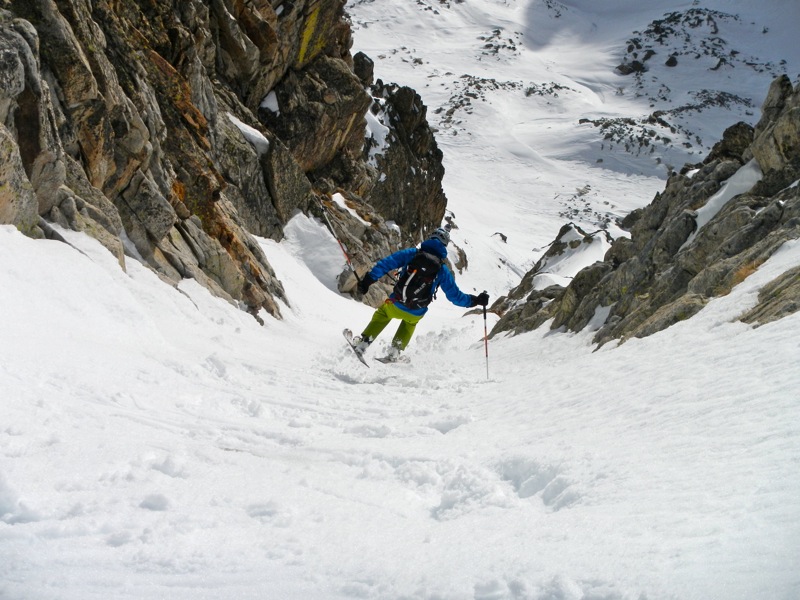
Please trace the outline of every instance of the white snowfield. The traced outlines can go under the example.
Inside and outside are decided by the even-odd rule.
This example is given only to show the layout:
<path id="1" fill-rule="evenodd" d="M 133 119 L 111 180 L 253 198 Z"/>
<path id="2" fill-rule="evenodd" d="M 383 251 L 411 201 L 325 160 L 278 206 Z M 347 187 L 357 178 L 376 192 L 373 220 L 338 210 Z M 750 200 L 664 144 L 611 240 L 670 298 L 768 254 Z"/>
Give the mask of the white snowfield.
<path id="1" fill-rule="evenodd" d="M 755 329 L 731 320 L 754 303 L 760 284 L 800 261 L 800 243 L 789 244 L 728 296 L 714 301 L 696 317 L 649 338 L 594 352 L 587 335 L 536 333 L 491 342 L 486 380 L 482 315 L 464 315 L 439 298 L 408 351 L 412 364 L 362 366 L 344 345 L 338 329 L 367 323 L 371 311 L 328 290 L 284 244 L 262 243 L 294 303 L 283 322 L 268 320 L 266 327 L 187 280 L 175 291 L 132 260 L 125 275 L 108 252 L 82 235 L 63 232 L 83 253 L 56 242 L 32 241 L 6 226 L 0 231 L 0 379 L 3 389 L 0 434 L 0 597 L 4 599 L 177 598 L 797 598 L 798 591 L 800 413 L 798 369 L 800 314 Z M 289 233 L 309 237 L 318 225 L 308 222 Z M 319 252 L 335 253 L 334 240 L 317 244 Z"/>
<path id="2" fill-rule="evenodd" d="M 590 331 L 577 334 L 548 330 L 490 340 L 487 378 L 483 315 L 454 307 L 440 294 L 407 349 L 411 364 L 384 365 L 372 359 L 385 351 L 392 325 L 366 354 L 372 368 L 362 366 L 343 342 L 341 329 L 361 330 L 373 311 L 335 292 L 344 257 L 324 225 L 299 215 L 288 225 L 284 242 L 260 241 L 290 299 L 280 322 L 265 315 L 265 326 L 187 279 L 174 290 L 132 259 L 124 272 L 109 253 L 85 235 L 61 230 L 71 244 L 30 240 L 6 225 L 0 231 L 0 600 L 273 600 L 341 599 L 410 600 L 798 600 L 800 594 L 800 313 L 756 328 L 738 321 L 766 282 L 800 263 L 800 242 L 790 242 L 727 296 L 713 300 L 696 316 L 648 338 L 594 348 Z M 649 108 L 632 95 L 615 96 L 613 82 L 620 44 L 653 18 L 694 2 L 606 2 L 592 15 L 593 2 L 354 0 L 348 5 L 354 14 L 356 47 L 376 58 L 376 76 L 417 87 L 428 105 L 448 170 L 444 185 L 458 225 L 452 240 L 469 254 L 469 268 L 456 279 L 467 293 L 505 294 L 538 258 L 566 220 L 563 211 L 590 203 L 574 222 L 591 231 L 594 210 L 620 215 L 649 201 L 664 184 L 652 166 L 618 151 L 595 163 L 600 133 L 574 124 L 591 109 L 618 115 Z M 451 95 L 439 79 L 502 69 L 527 82 L 557 81 L 575 90 L 547 100 L 509 92 L 486 98 L 451 128 L 432 110 Z M 706 2 L 717 10 L 748 11 L 741 28 L 760 34 L 767 22 L 771 36 L 740 39 L 750 53 L 783 51 L 795 73 L 799 66 L 794 2 Z M 486 57 L 480 50 L 499 25 L 518 49 Z M 764 95 L 770 76 L 732 74 Z M 741 115 L 697 116 L 719 132 Z M 679 80 L 684 87 L 712 76 L 698 70 Z M 539 19 L 547 4 L 563 12 L 558 19 Z"/>

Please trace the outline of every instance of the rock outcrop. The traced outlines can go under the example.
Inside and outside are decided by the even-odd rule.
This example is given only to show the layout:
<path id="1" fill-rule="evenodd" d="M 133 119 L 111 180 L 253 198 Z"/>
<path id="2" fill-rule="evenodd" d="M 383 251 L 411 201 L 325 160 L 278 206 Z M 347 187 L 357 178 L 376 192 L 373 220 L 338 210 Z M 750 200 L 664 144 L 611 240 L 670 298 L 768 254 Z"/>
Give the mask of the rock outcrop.
<path id="1" fill-rule="evenodd" d="M 446 199 L 442 186 L 444 171 L 442 156 L 426 118 L 426 109 L 418 93 L 410 88 L 384 84 L 379 80 L 372 88 L 375 99 L 372 108 L 374 114 L 380 115 L 390 131 L 385 152 L 375 154 L 374 164 L 378 171 L 385 175 L 377 180 L 368 195 L 370 203 L 387 218 L 397 223 L 407 234 L 409 241 L 414 241 L 422 232 L 438 226 L 445 213 Z"/>
<path id="2" fill-rule="evenodd" d="M 290 302 L 253 235 L 281 239 L 284 225 L 298 211 L 329 218 L 338 237 L 346 237 L 356 263 L 363 267 L 378 256 L 440 224 L 444 212 L 441 159 L 424 118 L 425 111 L 417 95 L 397 93 L 400 117 L 385 126 L 399 129 L 381 150 L 383 156 L 403 155 L 405 162 L 398 167 L 369 153 L 366 114 L 376 99 L 385 100 L 385 91 L 372 92 L 371 60 L 350 55 L 351 35 L 342 0 L 297 0 L 290 2 L 227 0 L 166 0 L 162 2 L 105 0 L 2 0 L 0 10 L 0 221 L 34 237 L 59 236 L 54 225 L 91 234 L 116 255 L 124 269 L 126 257 L 141 260 L 173 284 L 190 277 L 257 316 L 262 309 L 279 318 L 279 300 Z M 402 177 L 404 188 L 420 195 L 399 197 L 396 210 L 385 210 Z M 335 192 L 347 199 L 349 210 L 332 201 Z M 384 220 L 401 222 L 402 236 Z"/>
<path id="3" fill-rule="evenodd" d="M 516 289 L 492 307 L 502 316 L 491 334 L 507 331 L 520 333 L 550 321 L 552 327 L 578 331 L 592 324 L 595 342 L 602 344 L 612 340 L 648 336 L 698 313 L 712 297 L 726 294 L 767 260 L 785 242 L 800 237 L 800 86 L 794 90 L 786 76 L 774 80 L 763 106 L 763 116 L 755 128 L 742 123 L 732 126 L 703 162 L 673 174 L 650 205 L 629 215 L 621 224 L 631 231 L 631 237 L 616 239 L 603 260 L 583 270 L 564 288 L 533 289 L 538 264 Z M 800 304 L 796 269 L 783 275 L 761 291 L 760 305 L 740 318 L 748 323 L 764 323 L 795 312 Z"/>

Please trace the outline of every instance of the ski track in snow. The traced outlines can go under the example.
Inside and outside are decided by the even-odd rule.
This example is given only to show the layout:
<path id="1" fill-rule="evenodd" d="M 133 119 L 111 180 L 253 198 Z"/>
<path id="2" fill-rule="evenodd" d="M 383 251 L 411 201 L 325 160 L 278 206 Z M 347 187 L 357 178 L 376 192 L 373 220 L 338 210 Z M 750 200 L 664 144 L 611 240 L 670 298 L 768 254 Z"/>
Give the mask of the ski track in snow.
<path id="1" fill-rule="evenodd" d="M 537 333 L 492 342 L 487 381 L 480 318 L 437 304 L 409 351 L 413 363 L 364 368 L 341 343 L 334 323 L 318 320 L 310 330 L 291 322 L 309 307 L 286 308 L 286 321 L 259 327 L 252 318 L 189 283 L 180 295 L 133 262 L 126 276 L 98 244 L 64 231 L 88 256 L 60 252 L 57 243 L 32 241 L 1 227 L 2 255 L 23 255 L 53 286 L 66 285 L 79 271 L 83 288 L 64 293 L 63 308 L 47 311 L 2 297 L 22 318 L 4 325 L 3 339 L 39 341 L 37 345 L 20 342 L 14 359 L 3 346 L 4 417 L 0 433 L 0 558 L 4 567 L 2 598 L 183 597 L 459 598 L 638 597 L 755 597 L 767 588 L 788 599 L 796 588 L 799 439 L 796 360 L 798 315 L 756 329 L 728 321 L 754 302 L 758 286 L 800 259 L 798 244 L 790 245 L 726 298 L 716 299 L 697 317 L 654 337 L 592 352 L 586 335 Z M 265 250 L 294 298 L 312 298 L 322 285 L 279 245 L 265 241 Z M 367 320 L 369 310 L 330 294 L 330 302 L 355 322 Z M 107 316 L 117 325 L 103 346 L 87 324 Z M 37 284 L 3 269 L 3 289 L 24 292 Z M 38 344 L 60 326 L 68 333 L 49 349 Z"/>

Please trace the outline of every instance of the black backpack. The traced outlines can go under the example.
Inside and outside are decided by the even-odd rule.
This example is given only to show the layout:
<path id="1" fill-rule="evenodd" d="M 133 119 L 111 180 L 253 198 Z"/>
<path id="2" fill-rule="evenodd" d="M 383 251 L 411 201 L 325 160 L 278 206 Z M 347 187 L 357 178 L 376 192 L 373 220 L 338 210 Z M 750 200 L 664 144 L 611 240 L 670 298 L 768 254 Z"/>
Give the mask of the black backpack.
<path id="1" fill-rule="evenodd" d="M 415 256 L 406 267 L 394 287 L 393 292 L 393 297 L 410 309 L 418 309 L 428 306 L 435 296 L 434 282 L 442 264 L 442 258 L 419 249 Z"/>

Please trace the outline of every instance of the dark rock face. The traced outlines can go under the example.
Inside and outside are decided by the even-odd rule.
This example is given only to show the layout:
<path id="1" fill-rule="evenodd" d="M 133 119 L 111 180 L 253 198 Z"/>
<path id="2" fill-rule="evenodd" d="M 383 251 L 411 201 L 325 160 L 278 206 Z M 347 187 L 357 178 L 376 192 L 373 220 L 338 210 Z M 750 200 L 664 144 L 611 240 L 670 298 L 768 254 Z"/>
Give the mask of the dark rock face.
<path id="1" fill-rule="evenodd" d="M 617 239 L 603 261 L 581 271 L 565 289 L 547 291 L 550 302 L 542 303 L 543 292 L 534 290 L 531 283 L 536 267 L 509 296 L 496 302 L 493 308 L 503 315 L 493 332 L 510 331 L 518 333 L 554 318 L 552 326 L 580 330 L 589 324 L 601 308 L 606 314 L 602 323 L 594 323 L 596 343 L 650 335 L 696 314 L 713 297 L 726 294 L 768 259 L 783 244 L 800 236 L 800 147 L 800 88 L 793 90 L 784 76 L 774 81 L 764 106 L 764 115 L 754 130 L 742 122 L 731 127 L 702 164 L 673 175 L 651 204 L 622 221 L 631 231 L 631 240 Z M 800 304 L 796 270 L 784 274 L 762 290 L 759 305 L 741 318 L 747 322 L 763 323 L 795 312 Z M 753 159 L 764 175 L 751 189 L 730 199 L 698 229 L 698 214 L 731 176 Z"/>
<path id="2" fill-rule="evenodd" d="M 390 144 L 386 151 L 375 155 L 375 163 L 377 170 L 385 175 L 379 178 L 366 196 L 369 202 L 388 219 L 395 221 L 410 241 L 418 241 L 423 232 L 429 232 L 441 224 L 446 209 L 446 199 L 442 186 L 444 171 L 441 153 L 426 119 L 427 110 L 418 94 L 410 88 L 383 84 L 379 80 L 372 89 L 376 102 L 373 109 L 383 114 L 391 131 Z M 371 148 L 365 149 L 368 156 Z"/>
<path id="3" fill-rule="evenodd" d="M 372 63 L 367 56 L 350 57 L 351 32 L 344 14 L 345 0 L 296 0 L 277 4 L 266 0 L 167 0 L 156 2 L 141 0 L 5 0 L 0 17 L 0 223 L 11 223 L 30 236 L 57 235 L 49 222 L 91 234 L 116 255 L 124 269 L 126 257 L 141 260 L 171 282 L 193 277 L 217 294 L 256 314 L 261 309 L 280 317 L 277 300 L 289 301 L 252 234 L 280 240 L 285 223 L 299 210 L 320 217 L 324 205 L 338 236 L 347 236 L 357 264 L 365 265 L 402 242 L 366 196 L 385 175 L 365 158 L 365 116 L 373 100 L 366 87 L 372 83 Z M 418 164 L 405 153 L 418 151 L 432 173 L 443 171 L 417 96 L 407 110 L 421 110 L 422 117 L 398 119 L 397 126 L 410 128 L 388 145 L 387 154 L 397 145 L 409 164 Z M 432 193 L 420 183 L 427 177 L 414 176 L 402 204 L 409 220 L 431 227 L 443 214 L 444 195 Z M 369 226 L 330 200 L 334 191 L 345 195 L 352 210 L 369 217 Z"/>
<path id="4" fill-rule="evenodd" d="M 634 60 L 629 63 L 622 63 L 615 68 L 617 72 L 622 75 L 629 75 L 635 73 L 641 73 L 646 72 L 647 69 L 643 62 L 638 60 Z"/>
<path id="5" fill-rule="evenodd" d="M 322 56 L 311 63 L 302 71 L 290 71 L 275 89 L 280 112 L 261 110 L 263 120 L 287 146 L 304 172 L 311 172 L 320 169 L 329 163 L 341 152 L 354 156 L 359 154 L 364 142 L 365 121 L 363 116 L 371 102 L 370 96 L 364 89 L 359 80 L 343 60 Z"/>

